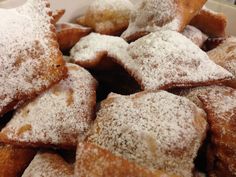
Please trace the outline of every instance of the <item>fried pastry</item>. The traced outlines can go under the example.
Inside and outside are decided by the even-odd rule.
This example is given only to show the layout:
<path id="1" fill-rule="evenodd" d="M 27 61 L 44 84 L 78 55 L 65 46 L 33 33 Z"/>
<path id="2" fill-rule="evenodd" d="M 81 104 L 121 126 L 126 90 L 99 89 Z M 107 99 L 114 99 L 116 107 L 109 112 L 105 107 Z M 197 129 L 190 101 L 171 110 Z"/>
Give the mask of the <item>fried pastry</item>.
<path id="1" fill-rule="evenodd" d="M 227 39 L 224 42 L 216 48 L 208 52 L 210 59 L 230 72 L 235 76 L 236 76 L 236 37 L 231 37 Z M 236 88 L 236 79 L 234 79 L 232 80 L 227 82 L 226 84 L 234 88 Z"/>
<path id="2" fill-rule="evenodd" d="M 210 177 L 220 177 L 224 176 L 231 177 L 236 177 L 236 137 L 235 133 L 236 129 L 235 127 L 236 123 L 236 90 L 229 87 L 221 87 L 211 91 L 206 94 L 200 96 L 201 101 L 203 102 L 204 108 L 207 112 L 208 116 L 208 120 L 210 127 L 211 139 L 211 143 L 209 147 L 208 156 L 208 172 Z"/>
<path id="3" fill-rule="evenodd" d="M 126 41 L 119 37 L 110 36 L 106 35 L 102 35 L 97 33 L 92 33 L 87 36 L 83 38 L 74 46 L 70 52 L 71 57 L 75 63 L 80 65 L 83 67 L 90 69 L 98 69 L 103 70 L 110 69 L 114 67 L 114 62 L 118 60 L 115 58 L 124 58 L 126 53 L 127 53 L 126 50 L 128 46 L 128 44 Z"/>
<path id="4" fill-rule="evenodd" d="M 206 35 L 203 33 L 198 29 L 193 26 L 188 25 L 184 30 L 182 34 L 188 38 L 194 43 L 201 48 L 208 38 L 207 35 Z"/>
<path id="5" fill-rule="evenodd" d="M 133 10 L 131 15 L 128 29 L 121 36 L 128 41 L 133 41 L 151 32 L 157 31 L 161 28 L 182 32 L 187 25 L 191 20 L 198 12 L 202 7 L 205 4 L 206 0 L 192 0 L 190 4 L 188 0 L 152 0 L 146 1 L 148 0 L 142 0 L 136 6 L 135 10 Z"/>
<path id="6" fill-rule="evenodd" d="M 14 177 L 21 176 L 21 175 L 28 165 L 33 158 L 36 153 L 36 150 L 32 149 L 25 149 L 8 145 L 5 145 L 1 144 L 0 147 L 0 176 L 3 177 Z"/>
<path id="7" fill-rule="evenodd" d="M 0 83 L 0 117 L 5 113 L 16 108 L 25 101 L 32 98 L 59 81 L 66 75 L 66 68 L 63 61 L 62 56 L 59 50 L 54 31 L 54 27 L 52 24 L 52 18 L 49 14 L 51 13 L 46 0 L 28 0 L 24 5 L 13 9 L 0 9 L 0 17 L 5 17 L 0 20 Z"/>
<path id="8" fill-rule="evenodd" d="M 182 89 L 178 92 L 180 93 L 176 93 L 177 95 L 186 97 L 187 98 L 197 105 L 198 107 L 203 109 L 204 108 L 202 102 L 199 98 L 199 95 L 203 95 L 206 94 L 212 90 L 217 89 L 218 89 L 223 86 L 212 85 L 210 86 L 200 87 L 190 88 Z"/>
<path id="9" fill-rule="evenodd" d="M 169 175 L 163 172 L 159 171 L 155 172 L 155 173 L 138 166 L 135 164 L 119 157 L 114 155 L 110 152 L 95 145 L 88 143 L 79 143 L 77 149 L 77 159 L 75 165 L 75 176 L 78 177 L 126 177 L 124 176 L 133 177 L 174 177 L 173 175 Z"/>
<path id="10" fill-rule="evenodd" d="M 92 30 L 91 28 L 85 27 L 84 27 L 80 25 L 69 23 L 58 23 L 60 24 L 56 24 L 56 28 L 58 41 L 61 51 L 65 52 L 70 50 L 81 38 L 89 34 Z"/>
<path id="11" fill-rule="evenodd" d="M 102 35 L 93 33 L 81 39 L 71 51 L 71 57 L 76 61 L 74 62 L 84 67 L 91 68 L 99 67 L 105 55 L 111 57 L 112 61 L 122 66 L 141 86 L 143 90 L 150 90 L 167 89 L 175 87 L 183 87 L 208 85 L 232 79 L 233 75 L 223 68 L 217 65 L 209 59 L 208 55 L 188 39 L 178 32 L 167 30 L 163 30 L 150 34 L 134 42 L 129 45 L 123 40 L 121 38 Z"/>
<path id="12" fill-rule="evenodd" d="M 196 27 L 206 34 L 210 37 L 214 38 L 225 37 L 225 32 L 227 24 L 227 18 L 224 14 L 215 12 L 204 7 L 192 20 L 190 24 Z"/>
<path id="13" fill-rule="evenodd" d="M 39 152 L 34 158 L 22 176 L 23 177 L 73 177 L 73 165 L 69 164 L 59 155 L 53 152 Z"/>
<path id="14" fill-rule="evenodd" d="M 65 13 L 65 9 L 61 9 L 53 11 L 52 16 L 54 20 L 54 24 L 56 24 L 61 18 L 64 14 Z"/>
<path id="15" fill-rule="evenodd" d="M 132 3 L 128 0 L 94 0 L 89 6 L 89 7 L 84 16 L 81 17 L 76 20 L 79 24 L 93 28 L 95 32 L 108 35 L 120 35 L 128 26 L 130 13 L 133 9 L 134 8 Z"/>
<path id="16" fill-rule="evenodd" d="M 53 87 L 25 106 L 17 110 L 17 111 L 11 120 L 1 132 L 0 135 L 0 139 L 2 142 L 14 144 L 22 146 L 27 146 L 46 147 L 50 146 L 64 148 L 75 148 L 77 143 L 77 137 L 82 136 L 86 132 L 94 118 L 94 114 L 96 102 L 96 81 L 85 69 L 73 64 L 67 64 L 68 72 L 68 77 Z"/>
<path id="17" fill-rule="evenodd" d="M 180 33 L 173 31 L 164 31 L 162 30 L 148 35 L 132 43 L 128 48 L 129 57 L 122 58 L 121 62 L 124 67 L 137 81 L 141 86 L 143 90 L 148 90 L 169 89 L 175 87 L 181 87 L 196 86 L 209 85 L 231 79 L 233 75 L 210 60 L 207 54 Z"/>
<path id="18" fill-rule="evenodd" d="M 109 95 L 107 99 L 101 103 L 101 107 L 97 114 L 97 118 L 88 133 L 86 141 L 100 146 L 108 150 L 117 155 L 134 162 L 146 168 L 153 170 L 163 170 L 170 174 L 177 175 L 184 177 L 188 177 L 193 176 L 192 171 L 194 167 L 193 161 L 202 142 L 205 137 L 207 124 L 205 120 L 205 113 L 189 100 L 183 97 L 180 97 L 164 91 L 160 91 L 158 92 L 142 92 L 128 96 L 125 96 L 114 94 Z"/>

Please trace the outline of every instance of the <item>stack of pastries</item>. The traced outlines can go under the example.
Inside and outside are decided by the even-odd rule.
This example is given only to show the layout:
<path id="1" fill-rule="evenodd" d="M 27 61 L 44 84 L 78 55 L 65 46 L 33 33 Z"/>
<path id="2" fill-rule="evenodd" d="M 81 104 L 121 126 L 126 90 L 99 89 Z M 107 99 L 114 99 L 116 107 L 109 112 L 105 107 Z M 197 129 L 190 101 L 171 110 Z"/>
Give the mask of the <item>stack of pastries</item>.
<path id="1" fill-rule="evenodd" d="M 60 19 L 66 11 L 62 10 L 51 11 L 48 0 L 28 0 L 22 6 L 12 9 L 0 9 L 0 16 L 5 17 L 0 20 L 0 155 L 0 177 L 7 177 L 112 177 L 224 177 L 236 177 L 236 61 L 236 37 L 227 35 L 225 31 L 228 19 L 223 15 L 212 11 L 205 7 L 206 0 L 143 0 L 134 4 L 128 0 L 94 0 L 89 6 L 85 14 L 71 23 L 61 23 Z"/>

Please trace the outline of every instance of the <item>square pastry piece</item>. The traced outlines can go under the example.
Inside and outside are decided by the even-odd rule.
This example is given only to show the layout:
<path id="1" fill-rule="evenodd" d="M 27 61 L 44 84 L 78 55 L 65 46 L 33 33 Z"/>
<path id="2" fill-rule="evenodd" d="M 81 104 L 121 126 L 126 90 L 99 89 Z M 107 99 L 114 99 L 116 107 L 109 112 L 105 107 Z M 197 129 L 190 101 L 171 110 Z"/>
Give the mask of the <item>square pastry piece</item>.
<path id="1" fill-rule="evenodd" d="M 24 172 L 25 173 L 21 176 L 24 177 L 74 177 L 73 172 L 73 165 L 68 163 L 59 155 L 53 152 L 38 152 L 38 153 L 34 158 L 30 164 Z"/>
<path id="2" fill-rule="evenodd" d="M 114 155 L 110 152 L 98 146 L 88 143 L 79 143 L 77 149 L 77 159 L 75 165 L 75 176 L 78 177 L 176 177 L 178 176 L 168 175 L 167 173 L 159 171 L 153 172 L 152 172 L 133 163 Z"/>
<path id="3" fill-rule="evenodd" d="M 111 94 L 108 98 L 101 103 L 101 108 L 97 114 L 95 122 L 89 131 L 86 141 L 100 146 L 108 150 L 117 155 L 134 162 L 148 169 L 154 170 L 162 170 L 174 175 L 177 175 L 183 177 L 189 177 L 193 176 L 192 171 L 194 167 L 193 162 L 202 143 L 202 141 L 205 137 L 207 124 L 205 120 L 206 116 L 203 110 L 199 108 L 193 103 L 186 98 L 177 96 L 164 91 L 157 92 L 142 92 L 128 96 L 124 96 L 115 94 Z"/>
<path id="4" fill-rule="evenodd" d="M 85 69 L 73 64 L 67 64 L 68 72 L 68 77 L 41 95 L 30 103 L 19 109 L 15 114 L 11 120 L 1 132 L 0 137 L 1 141 L 7 143 L 11 143 L 23 146 L 27 145 L 40 147 L 43 146 L 51 146 L 65 148 L 75 148 L 77 143 L 77 137 L 83 136 L 89 127 L 94 117 L 94 114 L 96 102 L 96 81 Z"/>
<path id="5" fill-rule="evenodd" d="M 17 107 L 18 103 L 22 103 L 27 99 L 31 99 L 55 83 L 59 82 L 66 74 L 66 70 L 56 39 L 54 27 L 52 24 L 53 19 L 50 15 L 51 11 L 48 7 L 49 5 L 46 0 L 28 0 L 23 6 L 12 9 L 0 9 L 0 16 L 2 17 L 0 21 L 0 77 L 0 116 L 9 111 Z"/>

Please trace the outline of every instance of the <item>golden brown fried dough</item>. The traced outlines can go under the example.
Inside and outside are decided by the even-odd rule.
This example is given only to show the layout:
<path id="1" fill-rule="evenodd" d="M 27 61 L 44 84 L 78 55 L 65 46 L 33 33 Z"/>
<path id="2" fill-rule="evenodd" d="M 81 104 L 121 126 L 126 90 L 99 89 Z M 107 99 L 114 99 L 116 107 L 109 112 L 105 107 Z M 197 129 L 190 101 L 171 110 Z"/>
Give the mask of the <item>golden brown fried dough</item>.
<path id="1" fill-rule="evenodd" d="M 190 24 L 196 27 L 206 34 L 210 37 L 214 38 L 225 37 L 225 32 L 227 24 L 227 18 L 224 14 L 215 12 L 210 10 L 205 7 L 192 19 L 192 20 Z"/>
<path id="2" fill-rule="evenodd" d="M 35 96 L 59 81 L 66 76 L 66 68 L 57 44 L 55 31 L 50 14 L 49 3 L 45 0 L 29 0 L 23 5 L 12 10 L 4 9 L 0 9 L 0 17 L 5 17 L 0 20 L 0 83 L 0 116 L 9 111 L 17 108 L 21 104 L 30 99 L 35 97 Z"/>
<path id="3" fill-rule="evenodd" d="M 84 27 L 80 25 L 69 23 L 58 23 L 60 24 L 56 24 L 57 35 L 58 41 L 61 51 L 65 52 L 70 50 L 81 38 L 89 34 L 92 30 L 91 28 L 85 27 Z"/>
<path id="4" fill-rule="evenodd" d="M 36 150 L 30 149 L 29 148 L 25 149 L 8 145 L 5 145 L 1 144 L 0 147 L 0 176 L 3 177 L 15 177 L 20 176 L 27 167 L 30 162 L 33 158 L 36 153 Z"/>

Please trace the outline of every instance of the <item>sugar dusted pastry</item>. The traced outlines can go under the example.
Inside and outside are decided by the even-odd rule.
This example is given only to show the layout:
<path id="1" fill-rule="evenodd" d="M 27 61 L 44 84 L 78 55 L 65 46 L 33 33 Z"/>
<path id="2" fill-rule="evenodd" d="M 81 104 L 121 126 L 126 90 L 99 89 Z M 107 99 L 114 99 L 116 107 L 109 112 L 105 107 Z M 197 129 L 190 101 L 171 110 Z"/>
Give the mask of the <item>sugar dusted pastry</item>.
<path id="1" fill-rule="evenodd" d="M 34 158 L 22 176 L 23 177 L 73 177 L 73 165 L 72 165 L 68 163 L 59 155 L 53 152 L 39 152 Z"/>
<path id="2" fill-rule="evenodd" d="M 227 39 L 224 42 L 216 48 L 208 52 L 209 57 L 216 63 L 218 64 L 230 72 L 235 76 L 236 76 L 236 37 L 231 37 Z M 232 80 L 227 82 L 226 84 L 234 88 L 236 88 L 236 79 L 234 79 Z"/>
<path id="3" fill-rule="evenodd" d="M 164 31 L 162 30 L 148 35 L 130 44 L 130 45 L 120 38 L 102 35 L 93 33 L 81 39 L 71 51 L 71 58 L 73 58 L 76 63 L 88 68 L 96 68 L 100 66 L 104 59 L 104 56 L 108 56 L 112 58 L 112 62 L 116 63 L 122 66 L 127 72 L 131 74 L 141 86 L 143 90 L 149 90 L 168 89 L 174 87 L 182 87 L 204 85 L 230 80 L 233 76 L 231 73 L 211 61 L 206 53 L 184 36 L 177 32 L 168 30 Z"/>
<path id="4" fill-rule="evenodd" d="M 85 69 L 73 64 L 67 64 L 68 72 L 68 78 L 64 79 L 58 84 L 54 86 L 49 90 L 42 94 L 37 98 L 17 111 L 11 120 L 1 132 L 0 135 L 1 142 L 16 144 L 22 146 L 35 146 L 39 147 L 50 146 L 64 148 L 75 148 L 77 143 L 77 137 L 83 136 L 83 135 L 88 129 L 94 117 L 94 111 L 96 103 L 96 81 Z"/>
<path id="5" fill-rule="evenodd" d="M 184 30 L 184 29 L 191 20 L 198 12 L 202 7 L 207 0 L 192 0 L 190 4 L 188 0 L 143 0 L 136 4 L 135 10 L 133 10 L 131 15 L 128 29 L 121 36 L 128 41 L 133 41 L 151 32 L 155 32 L 161 28 L 178 31 L 180 32 Z"/>
<path id="6" fill-rule="evenodd" d="M 236 137 L 235 133 L 236 117 L 236 90 L 228 87 L 221 87 L 211 91 L 206 94 L 200 96 L 201 101 L 203 102 L 204 108 L 207 112 L 208 116 L 208 120 L 210 127 L 211 143 L 209 147 L 208 156 L 208 173 L 210 177 L 224 177 L 222 176 L 232 177 L 236 176 Z"/>
<path id="7" fill-rule="evenodd" d="M 97 33 L 92 33 L 87 36 L 83 37 L 72 49 L 70 52 L 70 55 L 73 59 L 75 63 L 87 68 L 93 69 L 98 67 L 101 68 L 108 68 L 108 69 L 112 67 L 112 63 L 118 60 L 115 58 L 125 58 L 127 53 L 126 50 L 128 46 L 128 44 L 126 41 L 119 37 L 110 36 L 106 35 L 102 35 Z M 115 59 L 112 62 L 111 59 Z"/>
<path id="8" fill-rule="evenodd" d="M 81 38 L 89 34 L 92 30 L 91 28 L 81 26 L 81 25 L 69 23 L 59 23 L 55 25 L 57 26 L 56 27 L 58 42 L 61 50 L 66 52 L 67 51 L 71 49 Z"/>
<path id="9" fill-rule="evenodd" d="M 190 24 L 196 27 L 202 31 L 204 33 L 213 38 L 225 37 L 225 32 L 227 24 L 227 18 L 224 14 L 215 12 L 204 7 L 192 20 Z"/>
<path id="10" fill-rule="evenodd" d="M 135 164 L 124 159 L 114 155 L 110 152 L 98 146 L 88 143 L 79 143 L 77 149 L 77 159 L 75 165 L 75 176 L 78 177 L 126 177 L 124 176 L 133 177 L 174 177 L 176 176 L 166 174 L 166 173 L 160 171 L 152 172 Z"/>
<path id="11" fill-rule="evenodd" d="M 94 0 L 89 6 L 88 10 L 86 11 L 85 15 L 77 19 L 77 22 L 82 25 L 91 27 L 98 33 L 110 35 L 118 35 L 122 33 L 128 26 L 130 13 L 133 9 L 134 8 L 132 3 L 128 0 Z"/>
<path id="12" fill-rule="evenodd" d="M 25 149 L 8 145 L 5 145 L 1 144 L 0 147 L 0 176 L 3 177 L 15 177 L 21 175 L 27 167 L 32 159 L 33 159 L 35 154 L 36 154 L 36 150 L 30 149 Z"/>
<path id="13" fill-rule="evenodd" d="M 204 108 L 202 102 L 199 98 L 200 95 L 204 95 L 211 91 L 212 90 L 221 88 L 223 86 L 212 85 L 210 86 L 201 87 L 189 88 L 183 89 L 178 93 L 176 94 L 182 96 L 183 96 L 187 98 L 197 105 L 199 107 L 203 109 Z"/>
<path id="14" fill-rule="evenodd" d="M 128 96 L 125 96 L 114 94 L 109 95 L 108 98 L 101 103 L 101 107 L 98 113 L 95 122 L 89 131 L 86 139 L 88 142 L 96 144 L 108 150 L 117 155 L 134 162 L 146 168 L 153 170 L 163 170 L 171 174 L 178 175 L 184 177 L 188 177 L 192 176 L 193 162 L 201 143 L 205 136 L 206 128 L 205 113 L 189 100 L 183 97 L 176 96 L 164 91 L 160 91 L 158 92 L 142 92 Z"/>
<path id="15" fill-rule="evenodd" d="M 198 46 L 201 47 L 203 46 L 204 42 L 208 39 L 207 35 L 206 35 L 203 33 L 198 29 L 193 26 L 187 25 L 182 34 L 188 38 L 194 43 Z"/>
<path id="16" fill-rule="evenodd" d="M 206 53 L 181 34 L 177 32 L 166 30 L 168 31 L 159 31 L 148 35 L 132 43 L 128 48 L 129 57 L 123 57 L 121 62 L 124 68 L 134 77 L 144 90 L 148 90 L 167 89 L 175 87 L 184 87 L 191 86 L 208 85 L 226 80 L 232 78 L 232 74 L 227 71 L 210 60 Z"/>
<path id="17" fill-rule="evenodd" d="M 56 36 L 54 32 L 54 27 L 51 23 L 53 18 L 49 15 L 51 10 L 48 8 L 48 4 L 46 0 L 28 0 L 24 5 L 13 9 L 0 9 L 0 16 L 5 18 L 0 19 L 0 68 L 0 117 L 5 113 L 16 108 L 25 101 L 34 97 L 55 83 L 59 82 L 64 76 L 65 78 L 66 70 L 63 60 L 56 41 Z"/>

